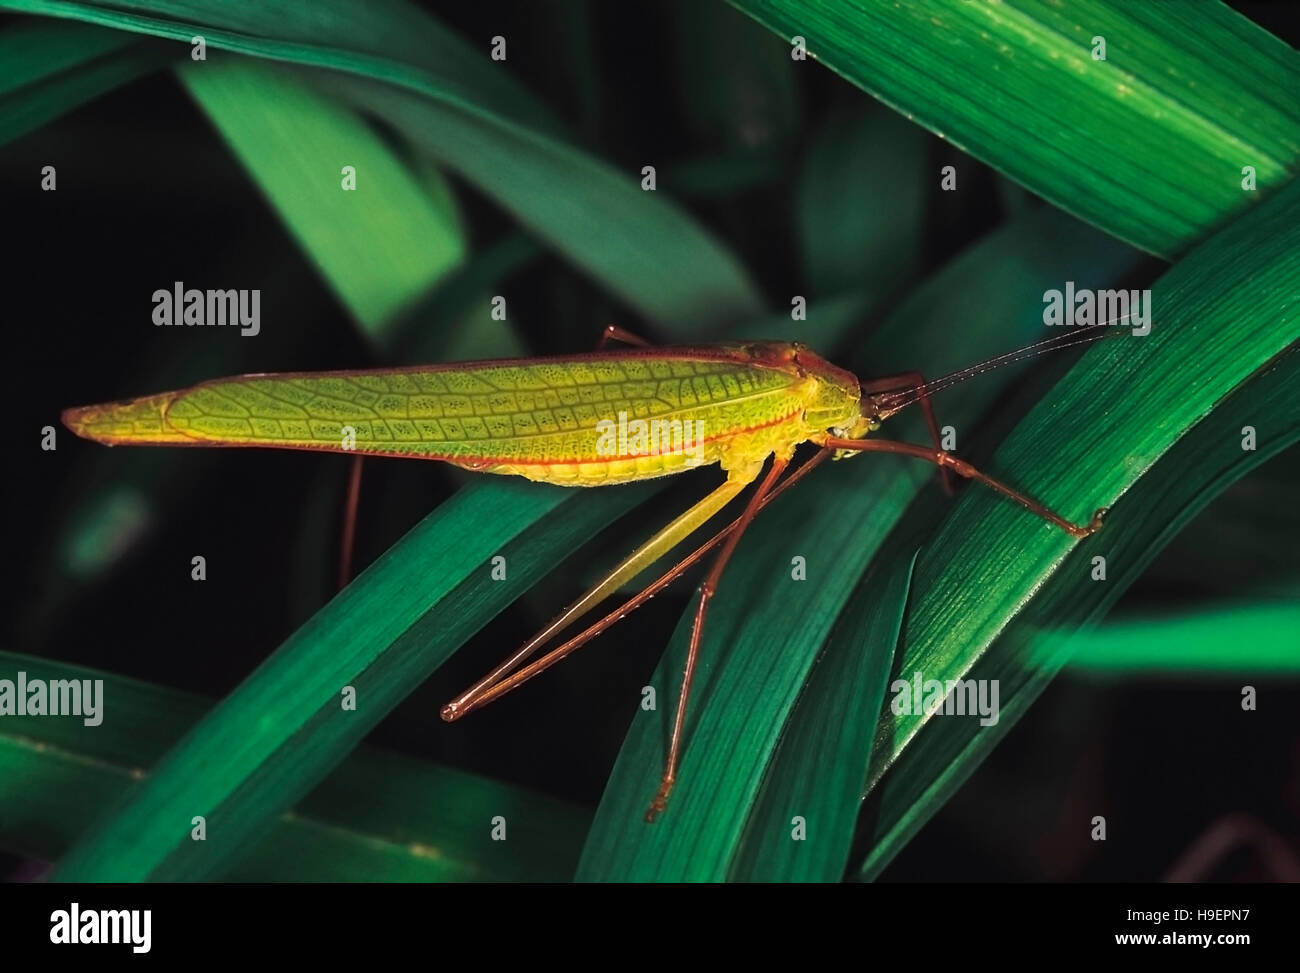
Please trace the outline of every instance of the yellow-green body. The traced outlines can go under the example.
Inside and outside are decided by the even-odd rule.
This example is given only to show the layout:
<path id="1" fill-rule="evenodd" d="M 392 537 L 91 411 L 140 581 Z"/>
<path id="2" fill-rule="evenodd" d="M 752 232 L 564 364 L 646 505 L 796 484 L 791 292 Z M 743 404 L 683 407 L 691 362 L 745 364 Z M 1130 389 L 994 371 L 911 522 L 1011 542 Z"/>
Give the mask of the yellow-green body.
<path id="1" fill-rule="evenodd" d="M 598 486 L 657 477 L 719 462 L 727 470 L 749 469 L 774 453 L 787 458 L 799 443 L 834 430 L 851 431 L 860 425 L 858 380 L 798 345 L 784 341 L 680 348 L 633 349 L 560 358 L 505 360 L 382 370 L 237 376 L 130 401 L 66 410 L 63 421 L 79 435 L 106 443 L 294 448 L 441 460 L 472 469 L 570 486 Z M 680 423 L 682 434 L 653 444 L 635 436 L 637 421 L 667 431 Z"/>

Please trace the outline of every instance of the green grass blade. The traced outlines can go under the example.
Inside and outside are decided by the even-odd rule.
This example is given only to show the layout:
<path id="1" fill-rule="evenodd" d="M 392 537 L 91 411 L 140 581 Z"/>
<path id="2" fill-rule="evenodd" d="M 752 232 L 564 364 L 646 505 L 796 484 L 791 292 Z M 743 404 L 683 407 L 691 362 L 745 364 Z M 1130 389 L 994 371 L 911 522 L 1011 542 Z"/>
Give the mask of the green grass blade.
<path id="1" fill-rule="evenodd" d="M 742 267 L 722 244 L 712 239 L 681 209 L 660 192 L 644 192 L 626 175 L 556 142 L 543 143 L 533 132 L 496 130 L 473 118 L 454 115 L 430 100 L 401 88 L 360 79 L 310 72 L 318 84 L 354 105 L 377 115 L 510 210 L 533 234 L 553 245 L 629 305 L 654 322 L 668 338 L 697 340 L 718 335 L 722 325 L 751 319 L 761 313 L 764 305 Z M 603 214 L 600 220 L 589 219 L 594 211 Z"/>
<path id="2" fill-rule="evenodd" d="M 1037 407 L 996 455 L 995 465 L 1071 516 L 1083 514 L 1081 496 L 1119 497 L 1115 520 L 1071 555 L 1071 545 L 1020 522 L 979 493 L 965 495 L 917 566 L 917 598 L 908 620 L 899 672 L 944 680 L 963 678 L 1028 603 L 1039 628 L 1071 623 L 1070 607 L 1120 592 L 1194 510 L 1256 463 L 1241 450 L 1240 427 L 1252 420 L 1268 431 L 1265 457 L 1295 439 L 1294 421 L 1284 408 L 1280 423 L 1271 408 L 1242 414 L 1231 393 L 1255 371 L 1300 338 L 1300 309 L 1295 298 L 1300 277 L 1300 183 L 1294 183 L 1196 249 L 1152 287 L 1157 321 L 1149 338 L 1112 341 L 1094 349 Z M 1048 680 L 1062 660 L 1026 668 L 1010 648 L 989 661 L 1002 683 L 1005 717 L 978 735 L 968 721 L 885 714 L 877 731 L 872 787 L 926 725 L 935 742 L 889 778 L 898 797 L 889 803 L 866 869 L 874 875 L 974 766 Z M 1178 438 L 1196 431 L 1198 423 L 1219 435 L 1214 456 L 1231 460 L 1225 471 L 1201 449 L 1190 453 L 1200 469 L 1179 461 Z M 1200 499 L 1180 498 L 1162 520 L 1144 493 L 1160 497 L 1181 483 L 1203 488 Z M 1125 533 L 1143 535 L 1137 524 L 1168 524 L 1168 534 L 1131 549 Z M 1092 557 L 1106 556 L 1109 580 L 1104 587 L 1091 580 Z M 1123 422 L 1108 420 L 1115 403 L 1123 403 Z M 1165 457 L 1172 457 L 1169 476 L 1156 469 Z M 956 761 L 953 774 L 935 773 L 947 761 Z M 1129 499 L 1148 469 L 1155 474 Z M 1013 560 L 995 554 L 1006 549 L 1018 552 Z"/>
<path id="3" fill-rule="evenodd" d="M 726 877 L 781 730 L 830 629 L 874 554 L 923 484 L 934 479 L 928 467 L 896 457 L 861 457 L 825 468 L 763 512 L 738 547 L 711 608 L 686 735 L 681 775 L 668 811 L 651 827 L 641 821 L 662 769 L 675 688 L 684 659 L 691 613 L 684 617 L 651 681 L 661 702 L 655 712 L 636 711 L 589 836 L 577 876 L 583 880 L 719 880 Z M 939 373 L 1041 336 L 1042 292 L 1068 276 L 1098 284 L 1132 267 L 1134 252 L 1056 212 L 1043 210 L 991 236 L 921 288 L 857 354 L 868 376 L 931 362 Z M 942 419 L 966 429 L 1014 375 L 1003 371 L 953 390 L 940 409 Z M 806 557 L 807 582 L 791 579 L 794 556 Z M 917 426 L 902 425 L 902 434 L 917 436 Z"/>
<path id="4" fill-rule="evenodd" d="M 292 812 L 281 816 L 267 837 L 254 846 L 225 878 L 249 881 L 382 881 L 559 880 L 572 870 L 588 822 L 585 813 L 547 798 L 466 773 L 363 747 L 346 760 Z M 119 801 L 176 741 L 212 707 L 207 699 L 111 674 L 19 654 L 0 652 L 0 678 L 13 680 L 20 670 L 31 680 L 103 680 L 104 721 L 90 730 L 76 717 L 10 716 L 0 723 L 0 775 L 13 784 L 0 791 L 0 848 L 48 861 L 56 861 L 103 810 Z M 491 839 L 489 821 L 497 813 L 511 821 L 509 849 Z"/>
<path id="5" fill-rule="evenodd" d="M 492 337 L 474 332 L 467 335 L 457 324 L 490 303 L 490 295 L 497 293 L 502 282 L 537 259 L 543 251 L 537 240 L 520 231 L 512 231 L 503 238 L 477 251 L 406 312 L 395 326 L 396 343 L 392 351 L 394 360 L 404 362 L 428 362 L 466 360 L 496 357 L 524 357 L 527 351 L 510 330 L 504 330 L 501 322 L 494 322 L 497 340 L 509 340 L 518 344 L 513 355 L 490 349 L 464 348 L 466 337 L 483 340 Z"/>
<path id="6" fill-rule="evenodd" d="M 382 347 L 388 346 L 395 318 L 465 258 L 466 245 L 455 204 L 444 184 L 431 193 L 368 126 L 352 113 L 317 94 L 289 72 L 248 58 L 206 63 L 187 62 L 178 72 L 183 84 L 233 150 L 328 283 L 370 337 Z M 343 166 L 354 168 L 356 189 L 343 190 Z"/>
<path id="7" fill-rule="evenodd" d="M 129 10 L 112 3 L 0 0 L 0 8 L 68 18 L 190 43 L 195 34 L 205 37 L 213 61 L 225 50 L 329 70 L 305 75 L 357 106 L 371 110 L 493 198 L 532 231 L 669 334 L 685 335 L 702 326 L 742 320 L 762 312 L 762 299 L 735 256 L 684 211 L 660 193 L 640 190 L 640 173 L 619 172 L 558 136 L 550 114 L 499 67 L 412 6 L 394 2 L 360 6 L 345 0 L 319 0 L 309 5 L 282 7 L 245 0 L 138 0 Z"/>
<path id="8" fill-rule="evenodd" d="M 921 128 L 876 105 L 872 109 L 833 116 L 814 137 L 799 178 L 797 200 L 801 250 L 806 275 L 815 294 L 823 295 L 857 288 L 882 297 L 908 287 L 921 265 L 927 180 L 933 177 L 927 162 L 927 135 Z"/>
<path id="9" fill-rule="evenodd" d="M 740 8 L 784 37 L 804 36 L 811 56 L 897 110 L 1061 208 L 1122 239 L 1164 257 L 1178 255 L 1237 213 L 1283 185 L 1300 165 L 1300 54 L 1216 0 L 1134 4 L 1120 0 L 999 0 L 900 0 L 896 2 L 822 3 L 811 0 L 731 0 Z M 1244 166 L 1255 167 L 1258 192 L 1242 191 Z M 1106 61 L 1092 59 L 1095 36 L 1106 39 Z"/>
<path id="10" fill-rule="evenodd" d="M 1091 573 L 1093 551 L 1077 548 L 1045 583 L 1028 607 L 970 668 L 968 678 L 999 680 L 1000 712 L 998 724 L 982 728 L 977 721 L 958 718 L 931 719 L 911 741 L 879 784 L 861 876 L 873 879 L 959 787 L 1037 698 L 1075 646 L 1086 649 L 1092 639 L 1085 626 L 1099 618 L 1144 571 L 1156 555 L 1219 491 L 1300 436 L 1300 353 L 1293 352 L 1243 385 L 1177 443 L 1119 500 L 1104 531 L 1109 579 L 1104 583 L 1078 581 Z M 1264 671 L 1279 669 L 1278 655 L 1289 654 L 1294 672 L 1294 649 L 1285 627 L 1259 633 L 1265 644 L 1277 645 L 1271 663 L 1252 658 L 1249 649 L 1233 671 L 1255 671 L 1252 662 L 1263 662 Z M 1268 417 L 1269 438 L 1254 452 L 1240 449 L 1240 427 L 1245 416 Z M 1239 626 L 1231 634 L 1217 633 L 1239 651 L 1249 634 Z M 1286 622 L 1273 611 L 1256 626 Z M 1184 635 L 1187 623 L 1179 623 L 1171 634 Z"/>
<path id="11" fill-rule="evenodd" d="M 441 95 L 469 107 L 556 133 L 564 128 L 552 111 L 472 45 L 415 6 L 402 0 L 373 0 L 365 6 L 332 0 L 319 2 L 268 4 L 244 0 L 5 0 L 3 6 L 18 12 L 55 17 L 181 41 L 177 54 L 191 58 L 192 40 L 196 35 L 206 40 L 208 60 L 215 60 L 214 50 L 227 50 L 336 67 L 378 77 L 400 76 L 408 69 L 436 78 Z"/>
<path id="12" fill-rule="evenodd" d="M 998 451 L 989 468 L 1025 488 L 1068 517 L 1085 521 L 1093 508 L 1114 502 L 1182 436 L 1253 372 L 1300 337 L 1300 246 L 1300 181 L 1223 229 L 1158 280 L 1152 287 L 1155 321 L 1149 336 L 1102 342 L 1048 395 Z M 916 586 L 923 594 L 909 616 L 902 670 L 919 668 L 946 680 L 962 673 L 1060 564 L 1073 545 L 1069 537 L 1017 512 L 984 491 L 967 491 L 917 565 Z M 924 721 L 913 715 L 881 723 L 876 749 L 888 765 Z M 1094 553 L 1104 553 L 1115 535 L 1105 531 L 1083 543 Z M 1123 403 L 1123 422 L 1115 419 L 1116 403 Z M 1013 561 L 991 555 L 1016 551 Z"/>
<path id="13" fill-rule="evenodd" d="M 578 500 L 570 492 L 504 479 L 465 488 L 434 511 L 296 633 L 173 749 L 116 812 L 80 841 L 59 864 L 55 877 L 76 881 L 192 880 L 224 874 L 256 834 L 308 792 L 373 726 L 461 644 L 574 546 L 648 495 L 645 486 L 605 491 Z M 186 822 L 200 814 L 210 821 L 206 842 L 190 841 Z M 508 580 L 491 581 L 488 562 L 496 553 L 508 558 Z M 341 694 L 345 686 L 356 688 L 357 711 L 342 711 Z"/>
<path id="14" fill-rule="evenodd" d="M 1186 617 L 1125 618 L 1073 637 L 1068 666 L 1075 675 L 1124 676 L 1174 672 L 1180 675 L 1238 673 L 1293 675 L 1300 671 L 1300 654 L 1293 645 L 1295 633 L 1300 633 L 1300 598 L 1281 602 L 1245 603 L 1196 612 Z"/>
<path id="15" fill-rule="evenodd" d="M 0 78 L 0 96 L 8 96 L 83 67 L 90 62 L 119 53 L 129 48 L 142 46 L 144 41 L 125 35 L 82 24 L 65 24 L 53 21 L 33 20 L 11 23 L 0 34 L 0 61 L 6 68 Z"/>
<path id="16" fill-rule="evenodd" d="M 839 881 L 845 870 L 867 777 L 872 744 L 872 728 L 880 711 L 908 599 L 915 555 L 893 561 L 882 578 L 867 577 L 867 597 L 860 597 L 841 615 L 807 681 L 771 762 L 730 876 L 733 881 Z"/>
<path id="17" fill-rule="evenodd" d="M 5 66 L 0 78 L 0 146 L 36 129 L 89 100 L 156 69 L 176 55 L 165 46 L 87 25 L 42 21 L 16 24 L 0 32 L 0 63 Z"/>

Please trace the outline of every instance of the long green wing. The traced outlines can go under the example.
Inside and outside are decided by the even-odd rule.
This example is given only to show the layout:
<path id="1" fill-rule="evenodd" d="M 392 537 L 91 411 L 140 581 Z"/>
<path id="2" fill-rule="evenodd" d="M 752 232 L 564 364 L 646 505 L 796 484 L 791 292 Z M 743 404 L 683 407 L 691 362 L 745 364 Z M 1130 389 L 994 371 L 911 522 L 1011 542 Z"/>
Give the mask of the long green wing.
<path id="1" fill-rule="evenodd" d="M 750 422 L 750 412 L 779 410 L 783 392 L 798 380 L 795 373 L 742 360 L 722 347 L 715 351 L 660 350 L 368 371 L 248 375 L 205 382 L 188 389 L 128 401 L 65 410 L 62 420 L 78 435 L 108 444 L 282 447 L 440 459 L 482 467 L 597 460 L 597 424 L 604 420 L 689 418 L 709 414 L 715 432 L 725 432 L 725 423 Z"/>

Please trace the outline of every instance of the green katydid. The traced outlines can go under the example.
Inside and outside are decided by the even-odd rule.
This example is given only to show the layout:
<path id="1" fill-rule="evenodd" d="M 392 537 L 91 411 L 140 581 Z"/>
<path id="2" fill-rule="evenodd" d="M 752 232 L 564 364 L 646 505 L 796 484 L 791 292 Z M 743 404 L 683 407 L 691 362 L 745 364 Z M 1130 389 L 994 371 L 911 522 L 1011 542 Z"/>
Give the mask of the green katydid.
<path id="1" fill-rule="evenodd" d="M 474 471 L 514 475 L 567 486 L 594 487 L 660 477 L 715 463 L 727 474 L 724 482 L 656 533 L 494 670 L 442 709 L 449 722 L 500 697 L 546 669 L 634 610 L 715 548 L 720 547 L 700 589 L 664 773 L 646 815 L 649 821 L 664 810 L 677 775 L 686 712 L 708 606 L 736 544 L 760 509 L 824 461 L 870 451 L 913 456 L 938 466 L 950 491 L 949 473 L 976 480 L 1077 538 L 1099 530 L 1105 510 L 1098 509 L 1087 524 L 1076 524 L 942 450 L 930 395 L 984 371 L 1117 333 L 1095 324 L 1014 351 L 929 382 L 916 371 L 862 382 L 796 342 L 761 341 L 656 348 L 618 327 L 608 327 L 596 352 L 580 355 L 353 371 L 245 375 L 204 382 L 189 388 L 121 402 L 67 409 L 62 421 L 79 436 L 112 445 L 251 446 L 441 460 Z M 759 484 L 736 519 L 625 604 L 536 660 L 538 650 L 696 532 L 755 481 Z M 871 437 L 885 420 L 910 404 L 921 404 L 933 442 L 932 447 Z M 344 535 L 345 565 L 351 548 L 360 468 L 354 464 Z M 783 478 L 798 446 L 808 441 L 819 447 L 817 454 Z M 603 351 L 608 340 L 619 340 L 632 347 Z"/>

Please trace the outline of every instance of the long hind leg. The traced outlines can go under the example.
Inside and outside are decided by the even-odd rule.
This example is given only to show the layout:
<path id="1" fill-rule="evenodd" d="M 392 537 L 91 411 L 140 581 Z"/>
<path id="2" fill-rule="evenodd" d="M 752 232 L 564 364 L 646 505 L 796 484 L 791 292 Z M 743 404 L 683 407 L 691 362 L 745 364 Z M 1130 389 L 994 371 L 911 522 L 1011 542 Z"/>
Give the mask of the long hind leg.
<path id="1" fill-rule="evenodd" d="M 680 515 L 634 551 L 587 592 L 497 667 L 441 710 L 442 719 L 450 723 L 477 707 L 494 686 L 515 671 L 544 644 L 608 598 L 626 582 L 634 578 L 702 526 L 748 486 L 761 471 L 761 464 L 751 468 L 733 469 L 724 483 Z"/>
<path id="2" fill-rule="evenodd" d="M 743 513 L 630 599 L 554 649 L 488 687 L 476 698 L 473 705 L 462 710 L 460 715 L 490 703 L 535 677 L 574 652 L 646 603 L 719 545 L 743 523 Z M 831 457 L 832 449 L 822 449 L 757 501 L 760 510 L 774 498 L 794 485 L 822 462 Z"/>
<path id="3" fill-rule="evenodd" d="M 675 781 L 680 757 L 686 709 L 697 664 L 705 619 L 709 605 L 723 572 L 741 537 L 761 507 L 762 498 L 770 491 L 789 461 L 778 456 L 774 460 L 769 472 L 749 501 L 739 524 L 728 536 L 711 569 L 700 587 L 700 596 L 693 624 L 665 768 L 658 790 L 646 814 L 646 822 L 652 822 L 664 810 Z"/>

